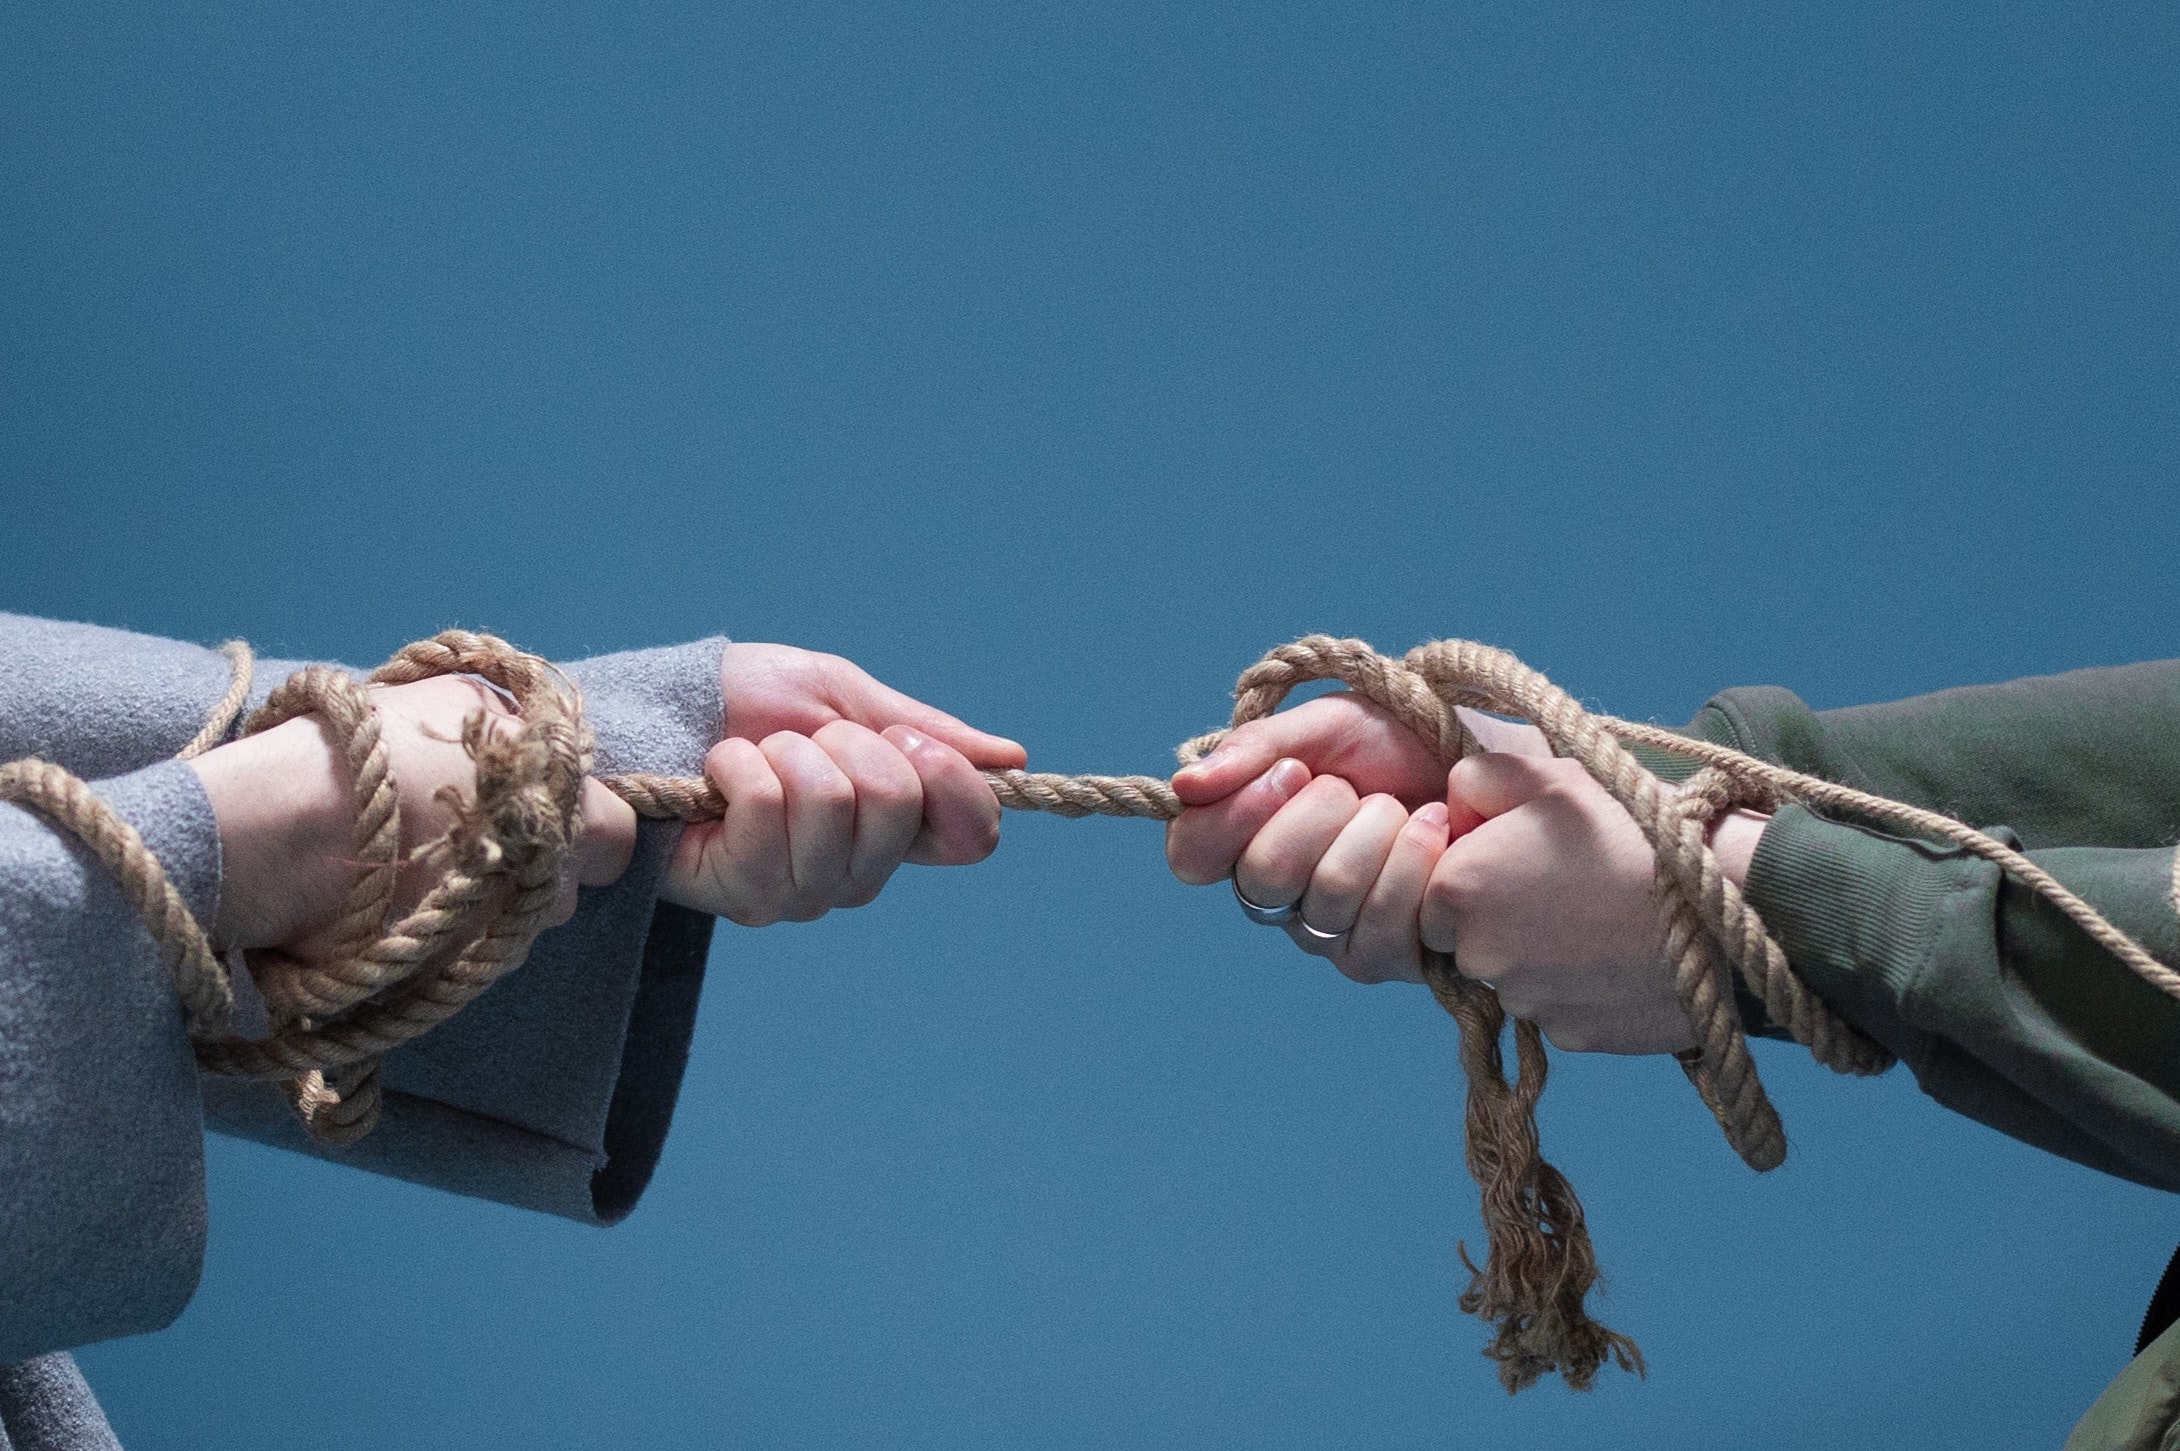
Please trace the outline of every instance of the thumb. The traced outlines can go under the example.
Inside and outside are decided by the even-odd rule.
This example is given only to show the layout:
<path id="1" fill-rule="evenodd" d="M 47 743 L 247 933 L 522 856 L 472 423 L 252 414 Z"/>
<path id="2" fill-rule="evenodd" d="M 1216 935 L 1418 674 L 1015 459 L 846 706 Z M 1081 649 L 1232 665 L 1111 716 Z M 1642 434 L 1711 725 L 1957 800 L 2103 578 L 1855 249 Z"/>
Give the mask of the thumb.
<path id="1" fill-rule="evenodd" d="M 1535 798 L 1555 783 L 1564 766 L 1558 759 L 1497 752 L 1489 752 L 1464 758 L 1455 764 L 1448 776 L 1448 808 L 1466 808 L 1478 818 L 1486 820 L 1503 815 Z"/>
<path id="2" fill-rule="evenodd" d="M 852 668 L 834 682 L 835 707 L 849 720 L 881 733 L 891 726 L 907 726 L 956 749 L 975 767 L 991 769 L 1018 768 L 1027 762 L 1026 750 L 1014 741 L 972 727 L 952 716 L 885 685 L 858 668 Z"/>

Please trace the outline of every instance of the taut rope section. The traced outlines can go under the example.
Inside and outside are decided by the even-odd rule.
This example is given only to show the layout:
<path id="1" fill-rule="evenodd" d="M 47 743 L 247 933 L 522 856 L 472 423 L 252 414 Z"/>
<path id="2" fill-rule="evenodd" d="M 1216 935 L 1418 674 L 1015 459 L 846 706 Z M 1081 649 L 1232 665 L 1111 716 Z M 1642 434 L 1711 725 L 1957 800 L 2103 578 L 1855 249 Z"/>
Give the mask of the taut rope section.
<path id="1" fill-rule="evenodd" d="M 518 718 L 470 717 L 461 739 L 476 765 L 477 791 L 423 856 L 445 869 L 438 886 L 400 921 L 388 925 L 400 844 L 398 804 L 369 693 L 339 673 L 313 667 L 288 680 L 244 726 L 247 734 L 304 714 L 319 714 L 341 742 L 351 778 L 358 874 L 324 962 L 310 966 L 261 952 L 249 964 L 267 999 L 272 1031 L 253 1041 L 226 1032 L 234 998 L 227 968 L 137 833 L 64 769 L 32 758 L 0 766 L 0 798 L 35 808 L 78 835 L 108 869 L 144 922 L 174 979 L 199 1062 L 214 1073 L 281 1081 L 314 1136 L 351 1143 L 377 1121 L 379 1058 L 451 1016 L 519 961 L 552 903 L 561 867 L 580 830 L 579 791 L 593 752 L 575 688 L 550 665 L 491 636 L 453 630 L 403 649 L 370 680 L 396 684 L 448 673 L 477 674 L 515 699 Z M 1629 812 L 1654 848 L 1663 941 L 1698 1045 L 1678 1057 L 1737 1152 L 1759 1171 L 1783 1161 L 1785 1134 L 1757 1076 L 1733 1003 L 1734 973 L 1818 1060 L 1843 1073 L 1879 1073 L 1892 1058 L 1804 986 L 1706 843 L 1711 823 L 1735 806 L 1798 803 L 1934 836 L 1987 859 L 2044 897 L 2147 981 L 2180 1000 L 2180 976 L 2018 852 L 1945 816 L 1850 789 L 1664 730 L 1593 714 L 1509 653 L 1466 641 L 1432 641 L 1395 662 L 1359 641 L 1314 636 L 1274 649 L 1239 678 L 1230 729 L 1271 714 L 1297 684 L 1334 679 L 1387 710 L 1451 764 L 1478 747 L 1454 709 L 1462 706 L 1530 719 L 1559 754 L 1579 761 Z M 1591 1320 L 1583 1304 L 1598 1275 L 1578 1198 L 1540 1153 L 1533 1111 L 1548 1074 L 1543 1042 L 1533 1023 L 1515 1021 L 1515 1077 L 1507 1078 L 1502 1045 L 1505 1018 L 1494 994 L 1460 976 L 1450 955 L 1424 953 L 1425 980 L 1458 1027 L 1469 1081 L 1466 1162 L 1480 1186 L 1489 1251 L 1460 1300 L 1497 1329 L 1488 1353 L 1510 1391 L 1554 1371 L 1584 1389 L 1607 1359 L 1640 1371 L 1635 1344 Z M 1097 814 L 1171 820 L 1182 808 L 1169 783 L 1155 778 L 984 772 L 1002 806 L 1072 817 Z M 707 780 L 636 775 L 602 778 L 641 815 L 697 822 L 721 817 L 727 804 Z M 253 662 L 246 645 L 228 644 L 234 682 L 183 758 L 223 742 L 248 695 Z M 1635 742 L 1696 759 L 1702 769 L 1676 791 L 1646 771 L 1620 742 Z M 1185 762 L 1216 748 L 1223 730 L 1180 747 Z"/>

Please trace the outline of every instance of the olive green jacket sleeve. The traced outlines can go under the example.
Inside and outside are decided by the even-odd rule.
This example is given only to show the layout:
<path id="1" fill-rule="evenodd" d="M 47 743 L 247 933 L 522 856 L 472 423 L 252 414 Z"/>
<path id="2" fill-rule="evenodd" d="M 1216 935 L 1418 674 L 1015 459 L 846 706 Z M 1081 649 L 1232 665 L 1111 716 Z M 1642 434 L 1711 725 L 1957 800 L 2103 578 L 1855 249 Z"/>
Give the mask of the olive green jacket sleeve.
<path id="1" fill-rule="evenodd" d="M 1936 1100 L 2024 1141 L 2131 1180 L 2180 1191 L 2180 1003 L 2138 978 L 2033 893 L 1978 857 L 1789 807 L 1765 830 L 1745 887 L 1799 974 L 1830 1004 L 1895 1052 Z M 1770 686 L 1730 690 L 1713 699 L 1689 726 L 1689 733 L 1864 790 L 1938 810 L 2010 840 L 2166 963 L 2180 963 L 2173 842 L 2180 837 L 2180 661 L 2163 661 L 1959 689 L 1887 704 L 1815 713 L 1793 694 Z"/>

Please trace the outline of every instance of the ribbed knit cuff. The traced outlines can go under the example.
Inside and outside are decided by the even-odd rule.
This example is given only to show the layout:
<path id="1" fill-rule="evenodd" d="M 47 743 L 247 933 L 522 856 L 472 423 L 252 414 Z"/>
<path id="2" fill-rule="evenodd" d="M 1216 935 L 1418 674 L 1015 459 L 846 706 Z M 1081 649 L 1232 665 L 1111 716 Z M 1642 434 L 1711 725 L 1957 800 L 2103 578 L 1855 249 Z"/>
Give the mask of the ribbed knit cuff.
<path id="1" fill-rule="evenodd" d="M 1796 805 L 1777 812 L 1760 842 L 1743 888 L 1799 975 L 1827 1003 L 1913 1065 L 1925 1040 L 1909 1023 L 1908 998 L 1944 927 L 1947 900 L 1975 887 L 1978 875 L 1992 870 L 1985 863 L 1950 850 L 1824 819 Z"/>

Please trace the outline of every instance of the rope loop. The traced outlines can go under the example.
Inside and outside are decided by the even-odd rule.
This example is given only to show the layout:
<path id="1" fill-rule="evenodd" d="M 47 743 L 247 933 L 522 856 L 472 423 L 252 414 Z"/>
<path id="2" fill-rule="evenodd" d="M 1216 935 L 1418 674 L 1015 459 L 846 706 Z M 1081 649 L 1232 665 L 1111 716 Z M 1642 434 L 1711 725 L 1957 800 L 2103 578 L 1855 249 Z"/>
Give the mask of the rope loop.
<path id="1" fill-rule="evenodd" d="M 314 1137 L 345 1144 L 368 1133 L 379 1117 L 383 1055 L 449 1018 L 518 964 L 542 925 L 581 829 L 580 792 L 594 755 L 577 688 L 554 666 L 491 635 L 453 629 L 402 648 L 368 683 L 391 686 L 446 674 L 474 674 L 508 696 L 515 714 L 471 713 L 460 736 L 477 774 L 474 793 L 442 792 L 454 825 L 416 854 L 438 874 L 424 900 L 391 922 L 401 858 L 401 807 L 371 692 L 336 670 L 308 667 L 277 688 L 243 726 L 246 734 L 315 714 L 340 743 L 350 782 L 357 875 L 321 960 L 306 964 L 273 952 L 253 953 L 248 966 L 266 998 L 271 1031 L 257 1040 L 230 1034 L 234 992 L 228 969 L 138 834 L 66 769 L 32 758 L 0 766 L 0 798 L 36 809 L 78 836 L 112 875 L 148 930 L 172 977 L 199 1063 L 211 1073 L 280 1081 Z M 1308 682 L 1333 679 L 1388 712 L 1450 766 L 1480 748 L 1460 707 L 1529 719 L 1558 755 L 1576 760 L 1630 815 L 1653 848 L 1661 940 L 1696 1045 L 1676 1057 L 1735 1151 L 1758 1171 L 1783 1162 L 1787 1137 L 1756 1072 L 1736 1004 L 1736 982 L 1819 1061 L 1844 1074 L 1882 1073 L 1893 1055 L 1830 1009 L 1805 983 L 1707 843 L 1716 821 L 1741 806 L 1775 812 L 1788 802 L 1928 836 L 1983 857 L 2045 898 L 2146 981 L 2180 1000 L 2180 975 L 2018 851 L 1957 821 L 1652 726 L 1589 712 L 1543 675 L 1505 651 L 1461 639 L 1426 642 L 1394 661 L 1358 640 L 1312 635 L 1272 650 L 1238 678 L 1230 725 L 1182 744 L 1179 759 L 1191 763 Z M 1506 1014 L 1491 990 L 1460 975 L 1452 955 L 1424 952 L 1424 980 L 1457 1027 L 1468 1087 L 1466 1161 L 1480 1188 L 1489 1251 L 1481 1268 L 1456 1247 L 1472 1278 L 1459 1303 L 1496 1327 L 1487 1352 L 1511 1392 L 1553 1372 L 1582 1389 L 1607 1362 L 1642 1373 L 1634 1342 L 1592 1320 L 1583 1306 L 1599 1275 L 1580 1202 L 1564 1176 L 1541 1156 L 1534 1112 L 1549 1070 L 1541 1032 L 1527 1020 L 1512 1023 L 1515 1074 L 1505 1071 Z M 1183 809 L 1169 782 L 1146 776 L 1080 776 L 1010 770 L 982 773 L 1002 807 L 1074 817 L 1092 814 L 1173 820 Z M 696 822 L 719 820 L 729 805 L 709 779 L 633 774 L 602 779 L 642 817 Z M 181 756 L 193 757 L 226 741 L 249 693 L 254 663 L 247 644 L 228 642 L 232 684 Z M 1691 758 L 1700 768 L 1676 789 L 1641 766 L 1629 743 Z"/>

